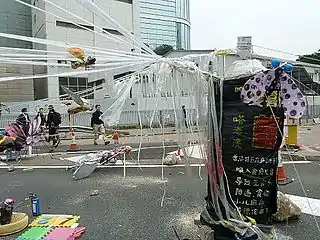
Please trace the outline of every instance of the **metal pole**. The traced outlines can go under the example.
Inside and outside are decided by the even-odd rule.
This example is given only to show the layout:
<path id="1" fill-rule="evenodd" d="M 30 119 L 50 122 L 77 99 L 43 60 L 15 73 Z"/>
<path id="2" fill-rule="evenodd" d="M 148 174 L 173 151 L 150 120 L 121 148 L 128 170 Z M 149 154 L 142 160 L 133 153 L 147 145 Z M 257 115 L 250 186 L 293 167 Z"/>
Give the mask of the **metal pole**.
<path id="1" fill-rule="evenodd" d="M 124 152 L 123 163 L 124 166 L 123 171 L 123 176 L 125 179 L 126 175 L 126 155 Z"/>

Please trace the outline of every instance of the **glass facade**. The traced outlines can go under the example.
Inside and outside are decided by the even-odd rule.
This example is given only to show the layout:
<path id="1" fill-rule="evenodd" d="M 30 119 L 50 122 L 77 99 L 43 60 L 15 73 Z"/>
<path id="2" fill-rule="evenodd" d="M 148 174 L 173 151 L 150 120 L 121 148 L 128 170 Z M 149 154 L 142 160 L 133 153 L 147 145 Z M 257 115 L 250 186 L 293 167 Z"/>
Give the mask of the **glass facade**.
<path id="1" fill-rule="evenodd" d="M 171 45 L 175 49 L 183 49 L 187 50 L 190 49 L 190 7 L 189 0 L 140 0 L 141 33 L 143 41 L 147 44 L 153 49 L 163 44 Z"/>

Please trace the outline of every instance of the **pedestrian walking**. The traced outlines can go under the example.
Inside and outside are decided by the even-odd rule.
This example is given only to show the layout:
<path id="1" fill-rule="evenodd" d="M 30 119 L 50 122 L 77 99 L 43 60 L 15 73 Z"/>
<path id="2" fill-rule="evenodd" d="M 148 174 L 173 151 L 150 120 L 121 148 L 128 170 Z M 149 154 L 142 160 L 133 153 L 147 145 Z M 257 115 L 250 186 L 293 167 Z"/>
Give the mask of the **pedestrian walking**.
<path id="1" fill-rule="evenodd" d="M 44 110 L 43 108 L 39 108 L 39 110 L 37 116 L 36 115 L 35 119 L 39 117 L 40 117 L 41 121 L 40 119 L 41 122 L 40 123 L 40 128 L 39 135 L 42 136 L 43 136 L 45 132 L 46 118 L 44 114 Z"/>
<path id="2" fill-rule="evenodd" d="M 182 108 L 184 119 L 185 127 L 188 128 L 187 119 L 187 114 L 186 109 L 184 104 L 182 107 Z"/>
<path id="3" fill-rule="evenodd" d="M 28 133 L 30 125 L 30 117 L 29 117 L 27 108 L 23 108 L 21 111 L 21 114 L 17 117 L 16 121 L 22 128 L 26 136 L 28 136 Z"/>
<path id="4" fill-rule="evenodd" d="M 95 112 L 92 113 L 91 122 L 91 127 L 93 128 L 94 136 L 94 145 L 98 145 L 98 144 L 97 140 L 99 139 L 99 135 L 103 135 L 103 139 L 106 146 L 107 145 L 111 142 L 109 140 L 108 142 L 108 137 L 107 137 L 104 125 L 104 123 L 100 118 L 103 113 L 101 110 L 101 106 L 100 105 L 96 105 L 95 108 Z"/>
<path id="5" fill-rule="evenodd" d="M 56 148 L 59 144 L 60 143 L 60 139 L 58 134 L 58 130 L 61 123 L 61 114 L 55 111 L 55 110 L 53 105 L 49 105 L 48 110 L 49 108 L 49 111 L 46 122 L 46 126 L 48 127 L 49 131 L 49 138 L 46 140 L 50 143 L 52 139 L 52 143 L 53 142 L 52 148 Z"/>

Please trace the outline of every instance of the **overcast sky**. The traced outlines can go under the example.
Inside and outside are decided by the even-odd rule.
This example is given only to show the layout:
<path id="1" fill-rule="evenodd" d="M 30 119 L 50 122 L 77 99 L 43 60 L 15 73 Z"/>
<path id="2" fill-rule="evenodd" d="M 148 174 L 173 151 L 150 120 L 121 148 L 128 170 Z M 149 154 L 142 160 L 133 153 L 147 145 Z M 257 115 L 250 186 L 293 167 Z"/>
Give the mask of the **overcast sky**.
<path id="1" fill-rule="evenodd" d="M 320 49 L 320 0 L 270 0 L 266 1 L 258 0 L 190 0 L 191 4 L 191 22 L 192 26 L 191 33 L 191 45 L 192 49 L 217 49 L 236 48 L 237 36 L 252 36 L 254 45 L 275 49 L 297 54 L 311 53 Z M 294 59 L 295 57 L 257 48 L 253 48 L 256 53 L 263 54 L 270 56 Z"/>

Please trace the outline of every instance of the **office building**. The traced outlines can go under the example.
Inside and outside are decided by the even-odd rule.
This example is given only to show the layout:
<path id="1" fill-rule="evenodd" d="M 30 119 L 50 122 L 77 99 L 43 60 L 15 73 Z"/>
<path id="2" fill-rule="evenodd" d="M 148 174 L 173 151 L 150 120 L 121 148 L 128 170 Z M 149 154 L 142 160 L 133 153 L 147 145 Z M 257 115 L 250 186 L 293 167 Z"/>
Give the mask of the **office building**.
<path id="1" fill-rule="evenodd" d="M 191 26 L 190 19 L 190 4 L 189 0 L 140 0 L 140 10 L 141 28 L 141 32 L 142 40 L 147 44 L 153 49 L 161 45 L 165 44 L 173 46 L 174 49 L 183 50 L 190 50 L 190 30 Z"/>
<path id="2" fill-rule="evenodd" d="M 67 10 L 88 21 L 87 23 L 76 18 L 52 5 L 40 0 L 32 0 L 34 5 L 46 10 L 46 11 L 62 17 L 69 21 L 56 18 L 55 16 L 32 9 L 32 32 L 34 37 L 48 39 L 65 43 L 71 43 L 107 49 L 130 51 L 132 47 L 116 41 L 105 38 L 105 37 L 84 29 L 74 24 L 76 23 L 95 31 L 104 34 L 107 32 L 122 38 L 123 36 L 114 26 L 104 19 L 95 14 L 76 0 L 50 0 L 55 4 L 62 7 Z M 44 79 L 35 79 L 34 83 L 36 99 L 49 98 L 55 98 L 64 93 L 60 87 L 63 86 L 70 88 L 74 92 L 85 90 L 104 83 L 112 85 L 114 78 L 123 72 L 123 68 L 108 73 L 90 74 L 86 76 L 58 77 L 48 77 Z M 94 3 L 107 13 L 129 31 L 139 36 L 140 32 L 139 4 L 139 0 L 95 0 Z M 34 69 L 34 74 L 46 74 L 50 75 L 60 73 L 72 71 L 71 66 L 65 67 L 50 66 L 46 67 L 38 67 Z M 34 44 L 34 49 L 44 49 L 50 51 L 63 51 L 63 48 L 49 45 L 45 46 L 44 45 Z M 57 59 L 54 63 L 68 63 Z M 93 93 L 89 98 L 96 98 Z M 99 29 L 94 26 L 98 26 L 104 30 Z M 111 88 L 106 87 L 106 91 Z M 104 94 L 108 95 L 108 91 Z"/>
<path id="3" fill-rule="evenodd" d="M 2 0 L 0 10 L 0 32 L 5 33 L 22 35 L 27 36 L 32 36 L 31 13 L 31 9 L 21 4 L 11 0 Z M 30 80 L 19 80 L 4 82 L 0 82 L 0 102 L 15 101 L 24 101 L 33 100 L 34 96 L 33 81 L 32 79 Z M 32 66 L 9 64 L 5 64 L 0 62 L 0 77 L 6 77 L 21 75 L 28 75 L 32 74 Z M 4 38 L 0 37 L 0 47 L 16 48 L 20 48 L 27 49 L 32 48 L 32 44 L 28 42 L 17 40 Z M 29 3 L 32 1 L 30 0 L 23 0 L 24 2 Z"/>

